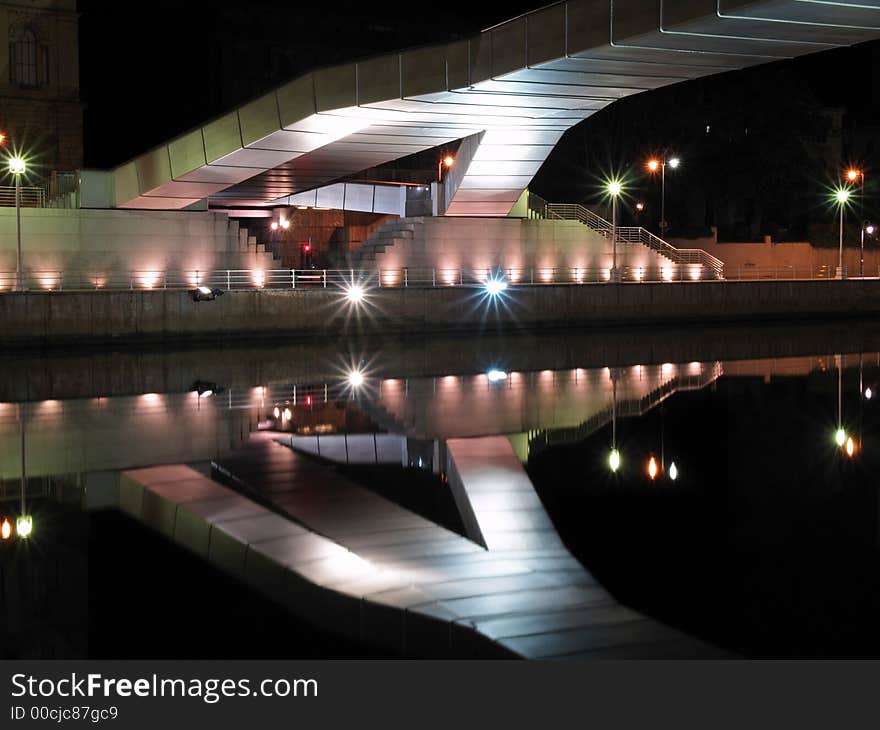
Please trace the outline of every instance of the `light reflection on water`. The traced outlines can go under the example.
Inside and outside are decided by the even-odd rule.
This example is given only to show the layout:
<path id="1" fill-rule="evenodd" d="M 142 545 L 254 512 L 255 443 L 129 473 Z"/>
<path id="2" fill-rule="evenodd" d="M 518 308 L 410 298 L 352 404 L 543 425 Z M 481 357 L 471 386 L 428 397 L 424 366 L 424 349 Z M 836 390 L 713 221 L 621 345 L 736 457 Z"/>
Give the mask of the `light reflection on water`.
<path id="1" fill-rule="evenodd" d="M 199 387 L 183 391 L 0 403 L 0 500 L 16 500 L 23 448 L 29 489 L 35 498 L 58 499 L 57 478 L 69 485 L 82 483 L 82 475 L 158 464 L 204 462 L 232 453 L 256 430 L 276 430 L 302 444 L 305 451 L 348 464 L 395 464 L 444 474 L 443 441 L 503 434 L 509 436 L 562 536 L 580 559 L 632 604 L 716 642 L 747 653 L 763 654 L 772 639 L 763 635 L 751 641 L 725 634 L 711 620 L 698 620 L 674 602 L 657 601 L 652 591 L 663 591 L 640 571 L 637 589 L 620 576 L 633 566 L 625 559 L 616 565 L 605 556 L 609 545 L 621 546 L 597 526 L 595 514 L 584 523 L 571 516 L 586 508 L 612 516 L 607 521 L 626 531 L 626 519 L 605 504 L 610 490 L 634 498 L 627 505 L 637 524 L 644 524 L 644 489 L 704 494 L 729 465 L 705 463 L 711 447 L 747 465 L 737 474 L 754 489 L 779 490 L 797 512 L 800 498 L 816 500 L 817 484 L 824 479 L 830 492 L 863 487 L 874 466 L 872 397 L 880 377 L 880 355 L 874 353 L 743 360 L 641 363 L 603 367 L 526 370 L 509 361 L 490 360 L 479 370 L 413 376 L 408 373 L 327 367 L 323 379 L 314 373 L 307 379 L 268 378 L 260 384 L 200 382 Z M 731 436 L 730 420 L 751 422 L 759 448 L 743 449 Z M 812 469 L 816 481 L 793 469 L 805 491 L 800 497 L 777 464 L 795 459 Z M 630 543 L 646 550 L 663 533 L 646 529 L 643 536 L 629 534 Z M 748 522 L 760 522 L 760 505 L 736 500 L 733 510 L 753 510 Z M 608 474 L 608 449 L 620 449 L 621 472 Z M 582 490 L 572 503 L 550 494 L 565 488 Z M 698 520 L 712 521 L 688 502 L 681 511 Z M 578 539 L 586 523 L 603 539 Z M 789 433 L 779 412 L 786 406 L 794 415 Z M 832 443 L 839 428 L 846 432 L 836 449 Z M 727 620 L 730 616 L 716 605 L 709 609 Z M 766 542 L 766 535 L 758 528 L 751 537 Z M 788 400 L 781 400 L 773 388 L 782 388 Z M 658 474 L 648 475 L 652 457 Z M 758 590 L 740 575 L 747 590 Z M 846 529 L 844 522 L 824 529 Z"/>

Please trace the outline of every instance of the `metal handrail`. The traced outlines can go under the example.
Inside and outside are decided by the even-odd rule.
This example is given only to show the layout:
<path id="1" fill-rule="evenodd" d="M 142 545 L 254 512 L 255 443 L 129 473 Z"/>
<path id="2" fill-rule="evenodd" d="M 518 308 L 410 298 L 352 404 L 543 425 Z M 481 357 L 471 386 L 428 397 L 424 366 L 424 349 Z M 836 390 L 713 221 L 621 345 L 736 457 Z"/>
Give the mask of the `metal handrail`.
<path id="1" fill-rule="evenodd" d="M 610 267 L 551 267 L 519 268 L 399 268 L 330 270 L 326 269 L 297 270 L 293 269 L 260 270 L 256 269 L 196 271 L 178 270 L 87 271 L 79 270 L 29 270 L 24 273 L 25 288 L 36 291 L 99 290 L 194 290 L 198 285 L 224 290 L 344 289 L 358 283 L 368 288 L 426 288 L 483 287 L 489 279 L 503 279 L 508 286 L 576 285 L 608 283 L 611 279 Z M 712 270 L 699 257 L 689 258 L 687 249 L 679 264 L 671 263 L 648 266 L 620 266 L 620 280 L 626 284 L 649 283 L 719 281 Z M 728 267 L 726 281 L 764 280 L 833 280 L 837 278 L 835 266 L 804 267 L 787 266 L 773 267 L 746 267 Z M 8 292 L 15 287 L 16 271 L 0 271 L 0 292 Z M 880 266 L 866 272 L 865 279 L 880 279 Z"/>
<path id="2" fill-rule="evenodd" d="M 21 207 L 45 207 L 46 199 L 45 189 L 41 187 L 25 186 L 20 186 L 20 203 Z M 16 203 L 15 196 L 15 186 L 0 186 L 0 207 L 15 207 Z"/>
<path id="3" fill-rule="evenodd" d="M 714 278 L 723 278 L 724 262 L 700 249 L 679 249 L 640 226 L 617 226 L 616 231 L 617 242 L 641 244 L 653 250 L 678 265 L 699 265 L 711 272 Z M 546 203 L 545 208 L 548 217 L 567 220 L 577 220 L 608 239 L 612 234 L 612 224 L 579 204 L 568 204 Z"/>

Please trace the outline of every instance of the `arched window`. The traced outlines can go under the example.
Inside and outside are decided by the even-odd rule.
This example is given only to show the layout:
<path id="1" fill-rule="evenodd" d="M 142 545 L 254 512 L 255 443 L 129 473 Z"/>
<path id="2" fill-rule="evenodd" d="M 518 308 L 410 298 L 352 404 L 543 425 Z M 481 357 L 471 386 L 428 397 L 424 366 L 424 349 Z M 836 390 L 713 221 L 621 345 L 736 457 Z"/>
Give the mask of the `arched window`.
<path id="1" fill-rule="evenodd" d="M 38 86 L 38 46 L 36 36 L 32 30 L 26 28 L 11 46 L 11 54 L 10 65 L 12 81 L 20 86 L 33 88 Z"/>

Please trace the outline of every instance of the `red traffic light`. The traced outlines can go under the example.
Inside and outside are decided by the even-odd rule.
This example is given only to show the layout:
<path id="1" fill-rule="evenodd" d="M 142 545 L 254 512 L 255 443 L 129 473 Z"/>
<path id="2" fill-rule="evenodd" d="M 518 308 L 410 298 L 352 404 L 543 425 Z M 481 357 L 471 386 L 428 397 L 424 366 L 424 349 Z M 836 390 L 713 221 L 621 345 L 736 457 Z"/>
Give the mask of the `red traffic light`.
<path id="1" fill-rule="evenodd" d="M 303 243 L 302 246 L 302 252 L 305 253 L 310 253 L 312 249 L 312 247 L 310 243 Z"/>

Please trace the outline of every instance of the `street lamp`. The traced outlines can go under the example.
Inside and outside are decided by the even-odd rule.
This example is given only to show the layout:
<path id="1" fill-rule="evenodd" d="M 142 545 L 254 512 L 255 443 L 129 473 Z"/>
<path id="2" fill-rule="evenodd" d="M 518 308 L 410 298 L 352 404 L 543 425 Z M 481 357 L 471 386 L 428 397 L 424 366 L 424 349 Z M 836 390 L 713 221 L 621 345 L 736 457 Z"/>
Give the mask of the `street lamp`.
<path id="1" fill-rule="evenodd" d="M 875 226 L 867 221 L 863 221 L 860 233 L 860 277 L 864 277 L 864 246 L 865 234 L 873 235 L 876 229 Z"/>
<path id="2" fill-rule="evenodd" d="M 22 249 L 21 242 L 21 216 L 20 183 L 21 176 L 26 172 L 26 162 L 22 157 L 18 156 L 9 157 L 8 164 L 8 172 L 13 175 L 15 180 L 15 195 L 17 238 L 16 291 L 25 291 L 26 289 L 23 274 Z"/>
<path id="3" fill-rule="evenodd" d="M 607 193 L 612 197 L 612 225 L 611 229 L 612 245 L 612 267 L 610 273 L 610 279 L 614 281 L 620 281 L 620 273 L 617 264 L 617 200 L 622 191 L 622 185 L 620 181 L 615 179 L 608 182 L 607 187 Z"/>
<path id="4" fill-rule="evenodd" d="M 844 240 L 844 210 L 852 192 L 848 188 L 842 187 L 835 191 L 834 196 L 839 208 L 839 257 L 838 278 L 844 278 L 843 246 Z"/>
<path id="5" fill-rule="evenodd" d="M 451 155 L 447 154 L 438 160 L 438 182 L 442 182 L 442 174 L 443 168 L 449 169 L 453 167 L 455 163 L 455 157 Z"/>
<path id="6" fill-rule="evenodd" d="M 661 237 L 665 237 L 666 230 L 668 229 L 668 225 L 665 214 L 665 172 L 667 164 L 673 169 L 678 168 L 681 163 L 680 157 L 672 157 L 668 159 L 664 157 L 662 160 L 655 158 L 650 159 L 647 164 L 647 169 L 652 173 L 656 173 L 658 169 L 661 171 L 661 218 L 660 223 Z"/>

